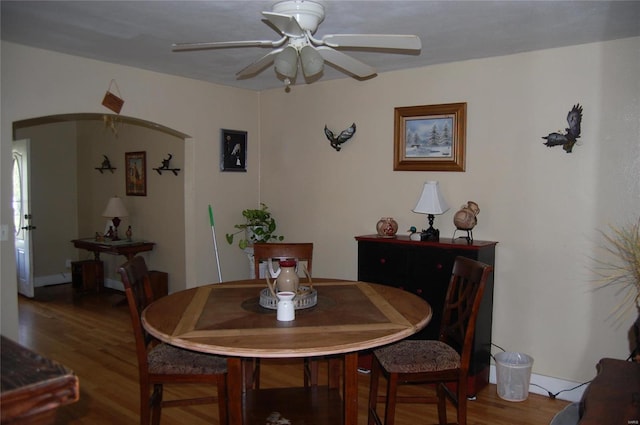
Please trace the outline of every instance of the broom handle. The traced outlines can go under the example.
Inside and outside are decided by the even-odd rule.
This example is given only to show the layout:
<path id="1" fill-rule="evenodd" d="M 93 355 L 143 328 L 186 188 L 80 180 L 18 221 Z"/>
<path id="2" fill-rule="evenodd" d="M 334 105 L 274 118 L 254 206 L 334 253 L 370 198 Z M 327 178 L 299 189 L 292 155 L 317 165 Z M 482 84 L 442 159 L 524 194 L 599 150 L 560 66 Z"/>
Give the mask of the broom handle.
<path id="1" fill-rule="evenodd" d="M 219 282 L 220 283 L 222 283 L 222 278 L 219 260 L 219 257 L 217 244 L 215 232 L 214 219 L 211 205 L 210 204 L 208 208 L 211 227 L 214 246 L 214 249 L 217 267 Z"/>

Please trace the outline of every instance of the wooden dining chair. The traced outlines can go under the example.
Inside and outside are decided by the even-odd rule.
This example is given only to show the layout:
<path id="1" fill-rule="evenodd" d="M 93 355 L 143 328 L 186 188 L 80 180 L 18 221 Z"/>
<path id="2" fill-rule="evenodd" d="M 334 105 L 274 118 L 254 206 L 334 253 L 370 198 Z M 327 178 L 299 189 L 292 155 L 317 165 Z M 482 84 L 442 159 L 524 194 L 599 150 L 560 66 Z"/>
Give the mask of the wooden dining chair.
<path id="1" fill-rule="evenodd" d="M 257 243 L 253 244 L 254 268 L 256 279 L 260 276 L 260 261 L 295 259 L 299 262 L 306 262 L 306 268 L 309 274 L 312 275 L 313 243 Z M 318 385 L 318 364 L 317 360 L 309 358 L 304 358 L 304 387 Z M 260 380 L 260 359 L 254 359 L 252 382 L 254 388 L 259 388 Z"/>
<path id="2" fill-rule="evenodd" d="M 493 269 L 488 265 L 459 255 L 455 260 L 450 281 L 446 295 L 438 340 L 405 340 L 374 350 L 370 384 L 368 425 L 382 424 L 376 408 L 378 403 L 385 402 L 384 425 L 393 425 L 396 407 L 396 403 L 438 403 L 439 424 L 447 424 L 446 411 L 448 398 L 457 409 L 457 424 L 466 425 L 467 395 L 467 381 L 475 331 L 475 325 L 487 280 Z M 398 395 L 398 383 L 422 383 L 435 384 L 436 396 L 418 396 Z M 379 396 L 378 391 L 380 374 L 387 380 L 386 394 Z"/>
<path id="3" fill-rule="evenodd" d="M 259 279 L 260 261 L 265 261 L 271 259 L 283 260 L 286 259 L 295 259 L 301 262 L 306 260 L 306 266 L 308 273 L 312 275 L 313 243 L 256 243 L 253 245 L 254 265 L 255 277 Z"/>
<path id="4" fill-rule="evenodd" d="M 162 407 L 168 407 L 210 403 L 218 402 L 219 421 L 220 425 L 226 425 L 228 421 L 227 400 L 227 363 L 225 357 L 199 353 L 162 343 L 146 332 L 141 323 L 141 312 L 154 300 L 147 267 L 143 257 L 135 256 L 118 269 L 124 286 L 134 332 L 138 364 L 140 395 L 140 425 L 157 424 L 159 424 Z M 217 388 L 217 396 L 186 399 L 163 400 L 163 385 L 174 383 L 214 384 Z"/>

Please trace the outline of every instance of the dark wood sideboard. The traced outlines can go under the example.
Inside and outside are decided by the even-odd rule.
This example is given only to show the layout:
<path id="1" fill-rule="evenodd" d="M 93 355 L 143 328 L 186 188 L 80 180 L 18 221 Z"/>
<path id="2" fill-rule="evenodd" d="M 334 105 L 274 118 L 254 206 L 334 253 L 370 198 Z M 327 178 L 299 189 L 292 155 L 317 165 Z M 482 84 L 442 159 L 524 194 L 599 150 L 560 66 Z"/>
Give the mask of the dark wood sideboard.
<path id="1" fill-rule="evenodd" d="M 356 236 L 358 247 L 358 280 L 394 286 L 415 293 L 427 301 L 433 309 L 432 321 L 423 330 L 411 338 L 418 339 L 438 339 L 444 301 L 455 258 L 460 255 L 495 266 L 495 247 L 498 242 L 486 241 L 474 241 L 469 244 L 466 239 L 440 238 L 440 242 L 411 241 L 408 236 L 401 235 L 394 238 L 382 238 L 375 235 Z M 478 391 L 488 384 L 490 364 L 493 299 L 494 273 L 492 273 L 487 283 L 477 322 L 472 361 L 470 368 L 469 394 L 475 395 Z"/>

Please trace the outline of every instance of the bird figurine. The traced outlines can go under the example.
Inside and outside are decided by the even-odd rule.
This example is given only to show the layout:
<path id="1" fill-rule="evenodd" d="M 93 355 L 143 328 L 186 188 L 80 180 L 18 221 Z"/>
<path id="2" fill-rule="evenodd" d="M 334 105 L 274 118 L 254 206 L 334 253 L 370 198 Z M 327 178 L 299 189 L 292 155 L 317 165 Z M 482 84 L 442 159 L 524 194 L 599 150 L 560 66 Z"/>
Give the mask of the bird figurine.
<path id="1" fill-rule="evenodd" d="M 410 234 L 409 236 L 410 240 L 415 241 L 419 241 L 421 240 L 421 236 L 416 227 L 415 226 L 411 226 L 408 231 Z"/>
<path id="2" fill-rule="evenodd" d="M 326 125 L 325 126 L 324 131 L 327 138 L 330 142 L 331 146 L 337 151 L 341 151 L 341 145 L 347 141 L 353 136 L 356 131 L 356 126 L 354 122 L 350 127 L 342 131 L 336 138 L 332 131 L 328 129 Z"/>
<path id="3" fill-rule="evenodd" d="M 541 137 L 547 140 L 544 144 L 549 147 L 560 145 L 562 145 L 564 150 L 568 153 L 571 153 L 574 145 L 580 136 L 582 115 L 583 108 L 580 104 L 576 104 L 569 112 L 567 116 L 567 121 L 570 128 L 566 128 L 566 134 L 562 134 L 557 132 L 551 133 L 547 136 Z"/>

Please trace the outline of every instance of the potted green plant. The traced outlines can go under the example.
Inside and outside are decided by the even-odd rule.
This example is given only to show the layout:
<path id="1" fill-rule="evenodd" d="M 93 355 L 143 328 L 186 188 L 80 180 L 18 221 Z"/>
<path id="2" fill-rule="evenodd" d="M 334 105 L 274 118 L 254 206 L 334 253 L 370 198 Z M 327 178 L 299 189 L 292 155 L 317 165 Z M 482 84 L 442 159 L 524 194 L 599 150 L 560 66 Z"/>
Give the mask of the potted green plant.
<path id="1" fill-rule="evenodd" d="M 268 242 L 274 240 L 281 241 L 285 238 L 274 234 L 277 226 L 276 222 L 269 211 L 267 205 L 261 202 L 261 209 L 246 209 L 241 212 L 245 219 L 245 223 L 233 225 L 238 231 L 226 234 L 226 239 L 229 244 L 233 244 L 235 235 L 244 232 L 246 236 L 238 240 L 238 245 L 242 250 L 256 242 Z"/>

